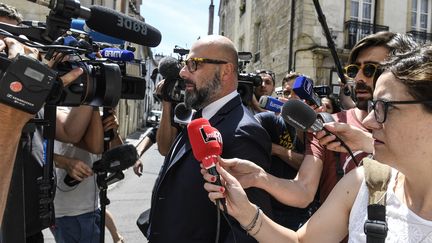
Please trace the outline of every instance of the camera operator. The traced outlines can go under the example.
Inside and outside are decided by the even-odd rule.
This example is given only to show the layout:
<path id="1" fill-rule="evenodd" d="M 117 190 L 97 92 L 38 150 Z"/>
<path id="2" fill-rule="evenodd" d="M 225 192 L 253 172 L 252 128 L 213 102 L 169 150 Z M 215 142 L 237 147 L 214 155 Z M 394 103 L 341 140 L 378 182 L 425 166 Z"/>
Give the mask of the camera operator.
<path id="1" fill-rule="evenodd" d="M 275 89 L 275 75 L 272 71 L 266 70 L 258 70 L 257 69 L 256 74 L 260 75 L 262 80 L 261 86 L 255 87 L 254 92 L 252 96 L 252 100 L 250 104 L 250 108 L 251 108 L 253 113 L 255 114 L 257 113 L 266 111 L 265 109 L 261 108 L 258 101 L 260 100 L 261 96 L 265 95 L 266 96 L 271 96 L 273 93 Z"/>
<path id="2" fill-rule="evenodd" d="M 27 154 L 29 159 L 34 161 L 26 162 L 25 165 L 38 166 L 40 173 L 41 167 L 36 160 L 41 159 L 42 151 L 36 154 L 25 149 L 19 146 L 20 137 L 24 138 L 28 136 L 28 132 L 21 137 L 21 132 L 27 122 L 36 116 L 11 107 L 4 104 L 0 104 L 0 123 L 2 127 L 0 138 L 1 140 L 0 145 L 1 149 L 0 156 L 4 159 L 0 169 L 0 219 L 2 223 L 2 231 L 6 225 L 3 224 L 5 210 L 8 199 L 9 189 L 11 182 L 15 159 L 17 152 L 21 156 Z M 12 58 L 19 54 L 38 59 L 38 49 L 31 48 L 20 43 L 14 39 L 10 38 L 5 38 L 0 41 L 0 51 L 7 51 L 8 58 Z M 13 24 L 18 24 L 22 20 L 13 7 L 2 4 L 0 7 L 0 20 Z M 74 69 L 60 78 L 66 86 L 82 74 L 82 69 Z M 42 144 L 42 133 L 37 129 L 32 139 L 41 141 L 32 144 L 37 145 Z M 71 138 L 65 136 L 64 139 L 72 139 L 80 134 L 73 131 L 69 132 L 61 129 L 61 124 L 58 124 L 59 131 L 63 131 L 62 135 L 69 134 L 74 134 Z M 42 235 L 40 229 L 33 232 L 27 232 L 29 237 L 33 233 L 37 234 L 40 241 Z M 34 201 L 30 202 L 26 201 L 26 207 L 31 206 Z M 25 172 L 31 172 L 31 168 L 26 168 Z M 36 202 L 36 212 L 38 212 L 38 202 Z M 32 181 L 31 184 L 37 185 L 36 181 Z M 27 214 L 30 209 L 28 207 Z"/>
<path id="3" fill-rule="evenodd" d="M 162 90 L 163 86 L 167 79 L 163 79 L 157 84 L 155 94 L 162 97 L 162 104 L 162 114 L 160 119 L 159 126 L 156 133 L 156 140 L 158 147 L 159 153 L 164 156 L 168 154 L 170 147 L 181 128 L 173 123 L 174 111 L 175 104 L 163 97 L 162 96 Z"/>
<path id="4" fill-rule="evenodd" d="M 98 242 L 100 234 L 100 211 L 98 205 L 98 190 L 95 177 L 91 168 L 94 162 L 98 159 L 103 151 L 104 138 L 104 132 L 111 130 L 113 131 L 113 136 L 109 142 L 111 148 L 123 144 L 123 141 L 117 132 L 118 124 L 113 112 L 112 112 L 102 120 L 99 112 L 99 108 L 94 108 L 91 119 L 84 135 L 81 140 L 75 144 L 56 142 L 54 159 L 57 169 L 57 189 L 54 203 L 55 207 L 56 223 L 52 230 L 57 242 Z M 67 174 L 81 183 L 72 187 L 65 184 L 64 179 Z M 63 113 L 68 114 L 69 110 L 63 107 L 58 107 L 59 113 Z M 118 240 L 122 238 L 117 232 L 111 232 L 114 239 Z"/>

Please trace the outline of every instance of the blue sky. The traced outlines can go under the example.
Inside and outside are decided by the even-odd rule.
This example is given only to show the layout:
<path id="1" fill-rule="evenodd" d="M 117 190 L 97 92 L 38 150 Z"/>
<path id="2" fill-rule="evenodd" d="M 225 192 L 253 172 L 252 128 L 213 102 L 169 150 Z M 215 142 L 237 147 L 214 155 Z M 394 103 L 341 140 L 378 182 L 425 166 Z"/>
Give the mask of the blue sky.
<path id="1" fill-rule="evenodd" d="M 146 23 L 154 27 L 160 31 L 162 35 L 162 40 L 158 47 L 152 48 L 153 54 L 158 54 L 171 55 L 173 52 L 174 46 L 177 45 L 187 49 L 198 39 L 198 37 L 207 35 L 208 31 L 208 20 L 210 0 L 143 0 L 141 7 L 141 14 L 145 19 Z M 213 33 L 218 34 L 219 17 L 218 16 L 219 0 L 214 0 L 213 3 L 215 5 Z M 176 57 L 177 53 L 172 55 Z"/>

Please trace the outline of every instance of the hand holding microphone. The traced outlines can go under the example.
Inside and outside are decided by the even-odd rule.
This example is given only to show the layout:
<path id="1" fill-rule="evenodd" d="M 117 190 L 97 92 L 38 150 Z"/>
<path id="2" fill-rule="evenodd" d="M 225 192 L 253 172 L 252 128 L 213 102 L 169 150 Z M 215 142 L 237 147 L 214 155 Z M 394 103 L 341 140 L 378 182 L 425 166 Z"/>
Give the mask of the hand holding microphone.
<path id="1" fill-rule="evenodd" d="M 299 100 L 289 100 L 283 106 L 281 115 L 285 122 L 294 127 L 303 131 L 309 131 L 314 132 L 325 131 L 325 134 L 331 136 L 331 134 L 335 137 L 334 139 L 339 142 L 346 149 L 353 159 L 356 164 L 358 164 L 351 150 L 344 141 L 330 131 L 325 127 L 324 128 L 324 123 L 330 122 L 334 121 L 332 117 L 329 113 L 324 112 L 316 114 L 314 110 L 306 104 Z"/>
<path id="2" fill-rule="evenodd" d="M 216 169 L 217 158 L 222 154 L 222 138 L 220 132 L 215 128 L 211 126 L 207 119 L 200 118 L 191 121 L 187 127 L 187 130 L 193 153 L 195 158 L 202 163 L 202 167 L 204 167 L 211 175 L 215 176 L 216 180 L 212 183 L 214 184 L 222 186 L 219 175 Z M 225 212 L 227 211 L 224 199 L 221 199 L 222 204 Z"/>
<path id="3" fill-rule="evenodd" d="M 103 154 L 101 159 L 93 163 L 93 167 L 92 168 L 93 172 L 97 173 L 102 172 L 115 173 L 121 171 L 130 167 L 137 161 L 139 157 L 135 147 L 132 145 L 129 144 L 125 145 L 121 145 L 107 151 Z M 64 179 L 64 183 L 69 186 L 75 186 L 81 182 L 77 180 L 68 175 Z"/>

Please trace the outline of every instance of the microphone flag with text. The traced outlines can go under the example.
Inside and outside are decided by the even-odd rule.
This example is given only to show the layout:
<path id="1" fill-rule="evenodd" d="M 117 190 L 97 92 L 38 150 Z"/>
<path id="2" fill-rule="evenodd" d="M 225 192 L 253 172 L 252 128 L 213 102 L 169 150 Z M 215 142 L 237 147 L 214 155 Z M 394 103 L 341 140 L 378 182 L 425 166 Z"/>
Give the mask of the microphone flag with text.
<path id="1" fill-rule="evenodd" d="M 102 158 L 94 162 L 92 168 L 93 172 L 97 173 L 102 172 L 115 173 L 126 169 L 134 165 L 139 158 L 136 148 L 130 144 L 124 144 L 126 145 L 121 145 L 114 148 L 108 150 L 102 154 Z M 75 186 L 81 182 L 77 180 L 68 175 L 64 179 L 64 183 L 69 186 Z"/>
<path id="2" fill-rule="evenodd" d="M 300 76 L 295 79 L 292 90 L 298 96 L 302 99 L 306 100 L 309 104 L 320 106 L 321 106 L 321 101 L 318 95 L 314 90 L 313 81 L 309 78 L 305 76 Z"/>
<path id="3" fill-rule="evenodd" d="M 259 102 L 260 107 L 264 109 L 278 113 L 282 112 L 281 111 L 281 109 L 284 103 L 276 98 L 275 98 L 271 96 L 266 96 L 264 95 L 260 97 Z"/>

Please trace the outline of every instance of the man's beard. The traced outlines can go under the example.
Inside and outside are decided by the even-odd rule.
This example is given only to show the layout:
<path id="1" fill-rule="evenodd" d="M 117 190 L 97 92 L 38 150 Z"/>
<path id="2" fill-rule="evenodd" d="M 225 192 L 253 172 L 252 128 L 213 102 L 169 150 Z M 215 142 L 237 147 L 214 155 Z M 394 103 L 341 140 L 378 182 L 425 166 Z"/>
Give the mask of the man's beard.
<path id="1" fill-rule="evenodd" d="M 360 82 L 357 82 L 354 90 L 355 92 L 355 96 L 356 100 L 355 100 L 357 108 L 361 110 L 368 111 L 368 101 L 371 100 L 372 100 L 373 95 L 373 91 L 371 87 L 370 87 L 364 83 Z M 357 90 L 367 91 L 368 94 L 370 94 L 370 97 L 358 97 L 357 94 Z"/>
<path id="2" fill-rule="evenodd" d="M 221 85 L 220 78 L 218 74 L 219 73 L 215 73 L 213 80 L 209 81 L 204 87 L 198 90 L 195 86 L 193 91 L 186 90 L 185 95 L 185 105 L 190 108 L 194 108 L 194 109 L 198 110 L 203 108 L 211 102 L 212 102 L 215 95 L 220 91 Z"/>

